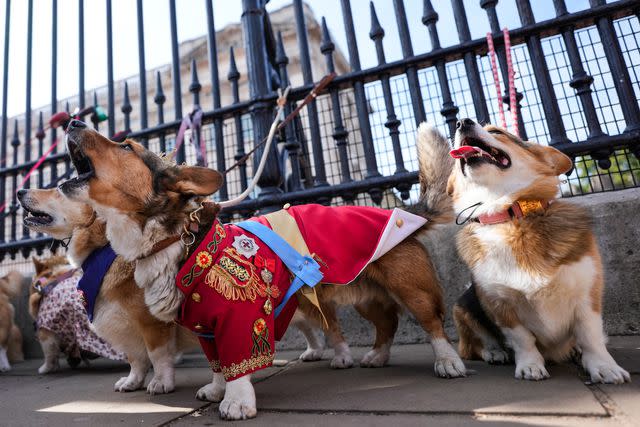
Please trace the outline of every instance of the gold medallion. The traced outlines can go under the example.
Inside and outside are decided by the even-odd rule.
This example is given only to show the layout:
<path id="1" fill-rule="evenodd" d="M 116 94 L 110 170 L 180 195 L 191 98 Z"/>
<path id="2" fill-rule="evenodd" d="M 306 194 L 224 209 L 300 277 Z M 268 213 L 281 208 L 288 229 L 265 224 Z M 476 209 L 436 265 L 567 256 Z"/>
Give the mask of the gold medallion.
<path id="1" fill-rule="evenodd" d="M 265 315 L 269 315 L 272 313 L 273 309 L 272 303 L 270 297 L 269 299 L 268 297 L 263 306 L 264 312 L 267 314 Z"/>

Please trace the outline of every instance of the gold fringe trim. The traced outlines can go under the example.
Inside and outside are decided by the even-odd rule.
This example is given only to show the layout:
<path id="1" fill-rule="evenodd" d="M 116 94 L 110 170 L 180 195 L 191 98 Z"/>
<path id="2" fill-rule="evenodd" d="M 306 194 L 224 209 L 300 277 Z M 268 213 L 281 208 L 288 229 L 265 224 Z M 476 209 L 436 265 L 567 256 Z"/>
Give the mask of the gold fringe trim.
<path id="1" fill-rule="evenodd" d="M 228 367 L 222 367 L 221 369 L 226 381 L 237 376 L 261 367 L 264 367 L 272 363 L 274 358 L 274 354 L 263 354 L 258 356 L 243 360 L 237 364 L 233 363 Z"/>
<path id="2" fill-rule="evenodd" d="M 235 301 L 239 300 L 243 301 L 250 300 L 251 302 L 255 302 L 257 295 L 256 288 L 251 279 L 245 288 L 239 286 L 232 275 L 218 265 L 214 265 L 209 271 L 204 282 L 214 289 L 224 297 L 225 299 Z"/>
<path id="3" fill-rule="evenodd" d="M 221 370 L 220 360 L 212 360 L 210 361 L 209 362 L 211 367 L 214 372 L 220 372 Z"/>
<path id="4" fill-rule="evenodd" d="M 209 270 L 204 282 L 214 289 L 228 300 L 237 301 L 237 300 L 254 302 L 258 296 L 263 298 L 269 296 L 275 298 L 279 297 L 279 289 L 275 286 L 271 287 L 270 284 L 263 283 L 254 265 L 242 259 L 234 248 L 224 248 L 225 256 L 222 256 L 218 264 L 214 264 Z"/>

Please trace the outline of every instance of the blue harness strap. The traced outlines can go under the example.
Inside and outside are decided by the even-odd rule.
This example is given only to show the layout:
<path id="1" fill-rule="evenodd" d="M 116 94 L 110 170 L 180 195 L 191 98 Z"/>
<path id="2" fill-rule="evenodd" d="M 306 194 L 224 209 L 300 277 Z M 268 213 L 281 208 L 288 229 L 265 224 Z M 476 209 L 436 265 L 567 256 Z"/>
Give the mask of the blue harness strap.
<path id="1" fill-rule="evenodd" d="M 96 300 L 101 288 L 103 280 L 111 265 L 117 256 L 109 244 L 101 248 L 94 250 L 87 258 L 82 265 L 83 274 L 77 286 L 78 290 L 82 291 L 85 306 L 89 320 L 93 322 L 93 316 Z"/>
<path id="2" fill-rule="evenodd" d="M 235 225 L 253 234 L 268 246 L 281 260 L 287 267 L 294 276 L 294 278 L 282 301 L 274 310 L 276 318 L 286 305 L 288 301 L 302 286 L 307 285 L 312 288 L 321 281 L 323 277 L 318 263 L 309 255 L 302 255 L 298 252 L 281 237 L 267 226 L 255 221 L 243 221 Z"/>

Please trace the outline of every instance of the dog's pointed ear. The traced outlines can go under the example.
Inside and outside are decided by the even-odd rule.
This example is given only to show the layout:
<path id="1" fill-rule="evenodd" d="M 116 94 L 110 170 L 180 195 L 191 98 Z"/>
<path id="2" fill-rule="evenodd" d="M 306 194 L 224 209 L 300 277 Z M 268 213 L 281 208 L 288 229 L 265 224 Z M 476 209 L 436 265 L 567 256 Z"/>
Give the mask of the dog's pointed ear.
<path id="1" fill-rule="evenodd" d="M 165 190 L 187 195 L 200 196 L 208 196 L 216 192 L 222 186 L 223 180 L 223 175 L 219 172 L 215 170 L 203 167 L 195 166 L 180 166 L 172 169 L 171 173 L 167 174 L 162 181 Z"/>
<path id="2" fill-rule="evenodd" d="M 573 163 L 570 157 L 569 157 L 557 149 L 549 146 L 535 145 L 538 151 L 546 163 L 548 164 L 554 169 L 555 175 L 560 175 L 565 173 L 569 171 L 573 168 Z"/>
<path id="3" fill-rule="evenodd" d="M 47 269 L 47 267 L 45 263 L 44 263 L 39 259 L 35 257 L 32 258 L 32 259 L 35 270 L 35 274 L 38 275 L 42 273 L 43 271 Z"/>

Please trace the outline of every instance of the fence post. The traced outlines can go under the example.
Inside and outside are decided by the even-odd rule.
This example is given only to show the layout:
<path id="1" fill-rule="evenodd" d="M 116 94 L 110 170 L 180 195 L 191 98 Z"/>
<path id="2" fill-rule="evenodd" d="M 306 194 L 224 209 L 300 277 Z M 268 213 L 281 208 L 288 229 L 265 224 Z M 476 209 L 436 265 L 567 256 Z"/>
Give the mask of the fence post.
<path id="1" fill-rule="evenodd" d="M 271 92 L 269 66 L 266 54 L 264 23 L 264 15 L 263 0 L 243 0 L 242 26 L 245 44 L 245 54 L 247 65 L 250 94 L 252 105 L 250 109 L 253 126 L 253 138 L 256 145 L 267 135 L 273 118 L 272 103 L 264 99 Z M 258 184 L 261 189 L 259 198 L 267 198 L 271 195 L 281 193 L 282 175 L 275 145 L 272 145 L 268 156 L 266 165 Z M 254 163 L 257 166 L 265 148 L 261 147 L 255 152 Z M 276 206 L 268 206 L 262 210 L 268 212 L 276 209 Z"/>

